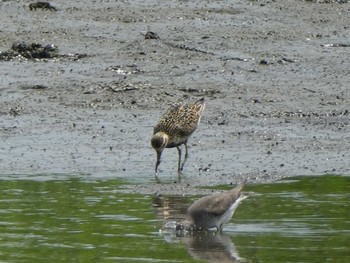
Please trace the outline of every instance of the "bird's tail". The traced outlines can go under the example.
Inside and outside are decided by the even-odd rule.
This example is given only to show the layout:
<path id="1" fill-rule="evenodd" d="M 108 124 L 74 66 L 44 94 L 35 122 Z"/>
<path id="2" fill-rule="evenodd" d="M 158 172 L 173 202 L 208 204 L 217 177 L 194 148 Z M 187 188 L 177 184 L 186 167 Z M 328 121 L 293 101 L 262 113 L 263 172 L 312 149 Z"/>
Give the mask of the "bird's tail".
<path id="1" fill-rule="evenodd" d="M 239 189 L 240 192 L 246 184 L 248 180 L 248 178 L 244 178 L 246 179 L 243 179 L 239 186 L 236 188 Z"/>
<path id="2" fill-rule="evenodd" d="M 194 103 L 193 102 L 192 110 L 193 108 L 196 110 L 194 110 L 199 117 L 198 123 L 200 120 L 200 115 L 201 117 L 203 110 L 204 112 L 205 105 L 205 101 L 204 97 L 198 100 Z"/>
<path id="3" fill-rule="evenodd" d="M 193 104 L 199 104 L 204 105 L 205 103 L 205 99 L 203 96 L 202 98 L 198 100 Z"/>

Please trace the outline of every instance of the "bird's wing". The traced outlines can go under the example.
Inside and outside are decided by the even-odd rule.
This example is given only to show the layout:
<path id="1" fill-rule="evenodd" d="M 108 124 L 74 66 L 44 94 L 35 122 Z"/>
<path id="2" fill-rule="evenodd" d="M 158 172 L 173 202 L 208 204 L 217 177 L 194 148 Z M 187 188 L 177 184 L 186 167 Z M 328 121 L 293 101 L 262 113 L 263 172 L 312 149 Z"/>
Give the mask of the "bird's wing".
<path id="1" fill-rule="evenodd" d="M 241 191 L 245 184 L 247 180 L 245 180 L 238 186 L 234 188 L 223 193 L 220 193 L 203 197 L 196 201 L 189 207 L 188 212 L 190 216 L 198 213 L 202 213 L 211 212 L 209 213 L 220 215 L 226 212 L 229 208 L 241 195 Z"/>
<path id="2" fill-rule="evenodd" d="M 158 122 L 154 128 L 154 134 L 160 131 L 165 132 L 169 134 L 183 136 L 188 136 L 194 132 L 197 126 L 198 121 L 198 117 L 192 116 L 193 114 L 189 109 L 187 105 L 179 105 L 170 107 L 160 118 Z"/>
<path id="3" fill-rule="evenodd" d="M 200 199 L 193 203 L 188 210 L 189 216 L 193 216 L 199 213 L 209 213 L 213 214 L 220 215 L 224 214 L 235 201 L 239 196 L 239 194 L 238 194 L 232 198 L 231 199 L 229 195 L 214 194 L 216 195 L 207 196 Z"/>

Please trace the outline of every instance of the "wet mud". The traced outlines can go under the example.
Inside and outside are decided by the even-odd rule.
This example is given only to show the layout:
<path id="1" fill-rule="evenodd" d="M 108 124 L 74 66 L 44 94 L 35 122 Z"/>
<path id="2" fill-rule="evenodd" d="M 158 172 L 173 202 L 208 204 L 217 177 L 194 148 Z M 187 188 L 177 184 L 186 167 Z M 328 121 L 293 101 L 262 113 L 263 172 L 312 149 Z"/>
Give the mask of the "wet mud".
<path id="1" fill-rule="evenodd" d="M 145 1 L 77 1 L 73 2 L 61 1 L 50 2 L 58 11 L 39 9 L 30 11 L 27 1 L 2 1 L 0 11 L 3 23 L 0 51 L 3 56 L 16 43 L 40 43 L 43 50 L 47 44 L 58 48 L 60 56 L 38 57 L 13 56 L 0 61 L 1 78 L 0 95 L 0 169 L 3 177 L 60 178 L 67 174 L 89 179 L 115 177 L 120 177 L 132 184 L 123 190 L 131 192 L 178 194 L 195 193 L 198 186 L 210 186 L 222 184 L 235 184 L 248 176 L 251 183 L 271 182 L 285 177 L 299 175 L 350 174 L 349 55 L 350 2 L 344 1 Z M 189 102 L 205 96 L 207 103 L 200 126 L 189 141 L 189 157 L 180 181 L 176 172 L 177 150 L 165 149 L 159 173 L 159 184 L 153 174 L 156 156 L 150 144 L 153 127 L 161 113 L 171 104 L 181 101 Z"/>

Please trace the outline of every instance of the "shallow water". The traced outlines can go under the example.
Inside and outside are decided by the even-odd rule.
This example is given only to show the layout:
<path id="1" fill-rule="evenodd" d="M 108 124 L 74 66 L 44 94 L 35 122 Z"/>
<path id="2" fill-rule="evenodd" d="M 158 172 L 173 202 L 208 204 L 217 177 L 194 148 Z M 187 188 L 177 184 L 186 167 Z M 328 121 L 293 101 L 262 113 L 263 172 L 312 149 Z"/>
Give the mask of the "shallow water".
<path id="1" fill-rule="evenodd" d="M 239 262 L 350 262 L 350 177 L 340 176 L 306 177 L 298 177 L 272 184 L 247 186 L 245 190 L 253 193 L 237 209 L 234 217 L 221 235 L 211 231 L 183 237 L 170 232 L 159 231 L 165 221 L 182 220 L 189 204 L 199 197 L 164 196 L 160 198 L 150 195 L 138 195 L 121 193 L 126 183 L 118 178 L 87 180 L 77 177 L 67 177 L 63 180 L 53 179 L 48 180 L 33 180 L 8 177 L 0 183 L 0 262 L 7 262 Z"/>

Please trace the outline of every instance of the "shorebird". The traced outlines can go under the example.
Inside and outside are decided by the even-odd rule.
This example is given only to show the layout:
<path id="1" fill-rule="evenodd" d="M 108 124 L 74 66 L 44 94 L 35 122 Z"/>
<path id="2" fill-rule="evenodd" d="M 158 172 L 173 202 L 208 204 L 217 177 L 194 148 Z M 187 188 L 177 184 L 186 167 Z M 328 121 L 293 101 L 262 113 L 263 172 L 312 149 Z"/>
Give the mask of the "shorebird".
<path id="1" fill-rule="evenodd" d="M 241 192 L 247 180 L 244 180 L 240 185 L 230 190 L 203 197 L 196 201 L 188 208 L 187 213 L 188 218 L 183 224 L 179 224 L 176 226 L 176 230 L 207 230 L 215 227 L 218 231 L 222 231 L 224 224 L 228 223 L 232 217 L 236 209 L 241 201 L 248 197 Z"/>
<path id="2" fill-rule="evenodd" d="M 178 151 L 178 175 L 180 175 L 188 156 L 187 142 L 189 138 L 196 129 L 200 121 L 202 113 L 205 107 L 205 102 L 203 97 L 192 104 L 182 104 L 170 107 L 160 118 L 154 129 L 153 136 L 150 143 L 157 153 L 157 158 L 155 166 L 155 175 L 157 176 L 162 152 L 166 148 L 171 148 L 176 147 Z M 181 146 L 183 143 L 185 147 L 185 157 L 183 162 L 181 165 Z"/>

